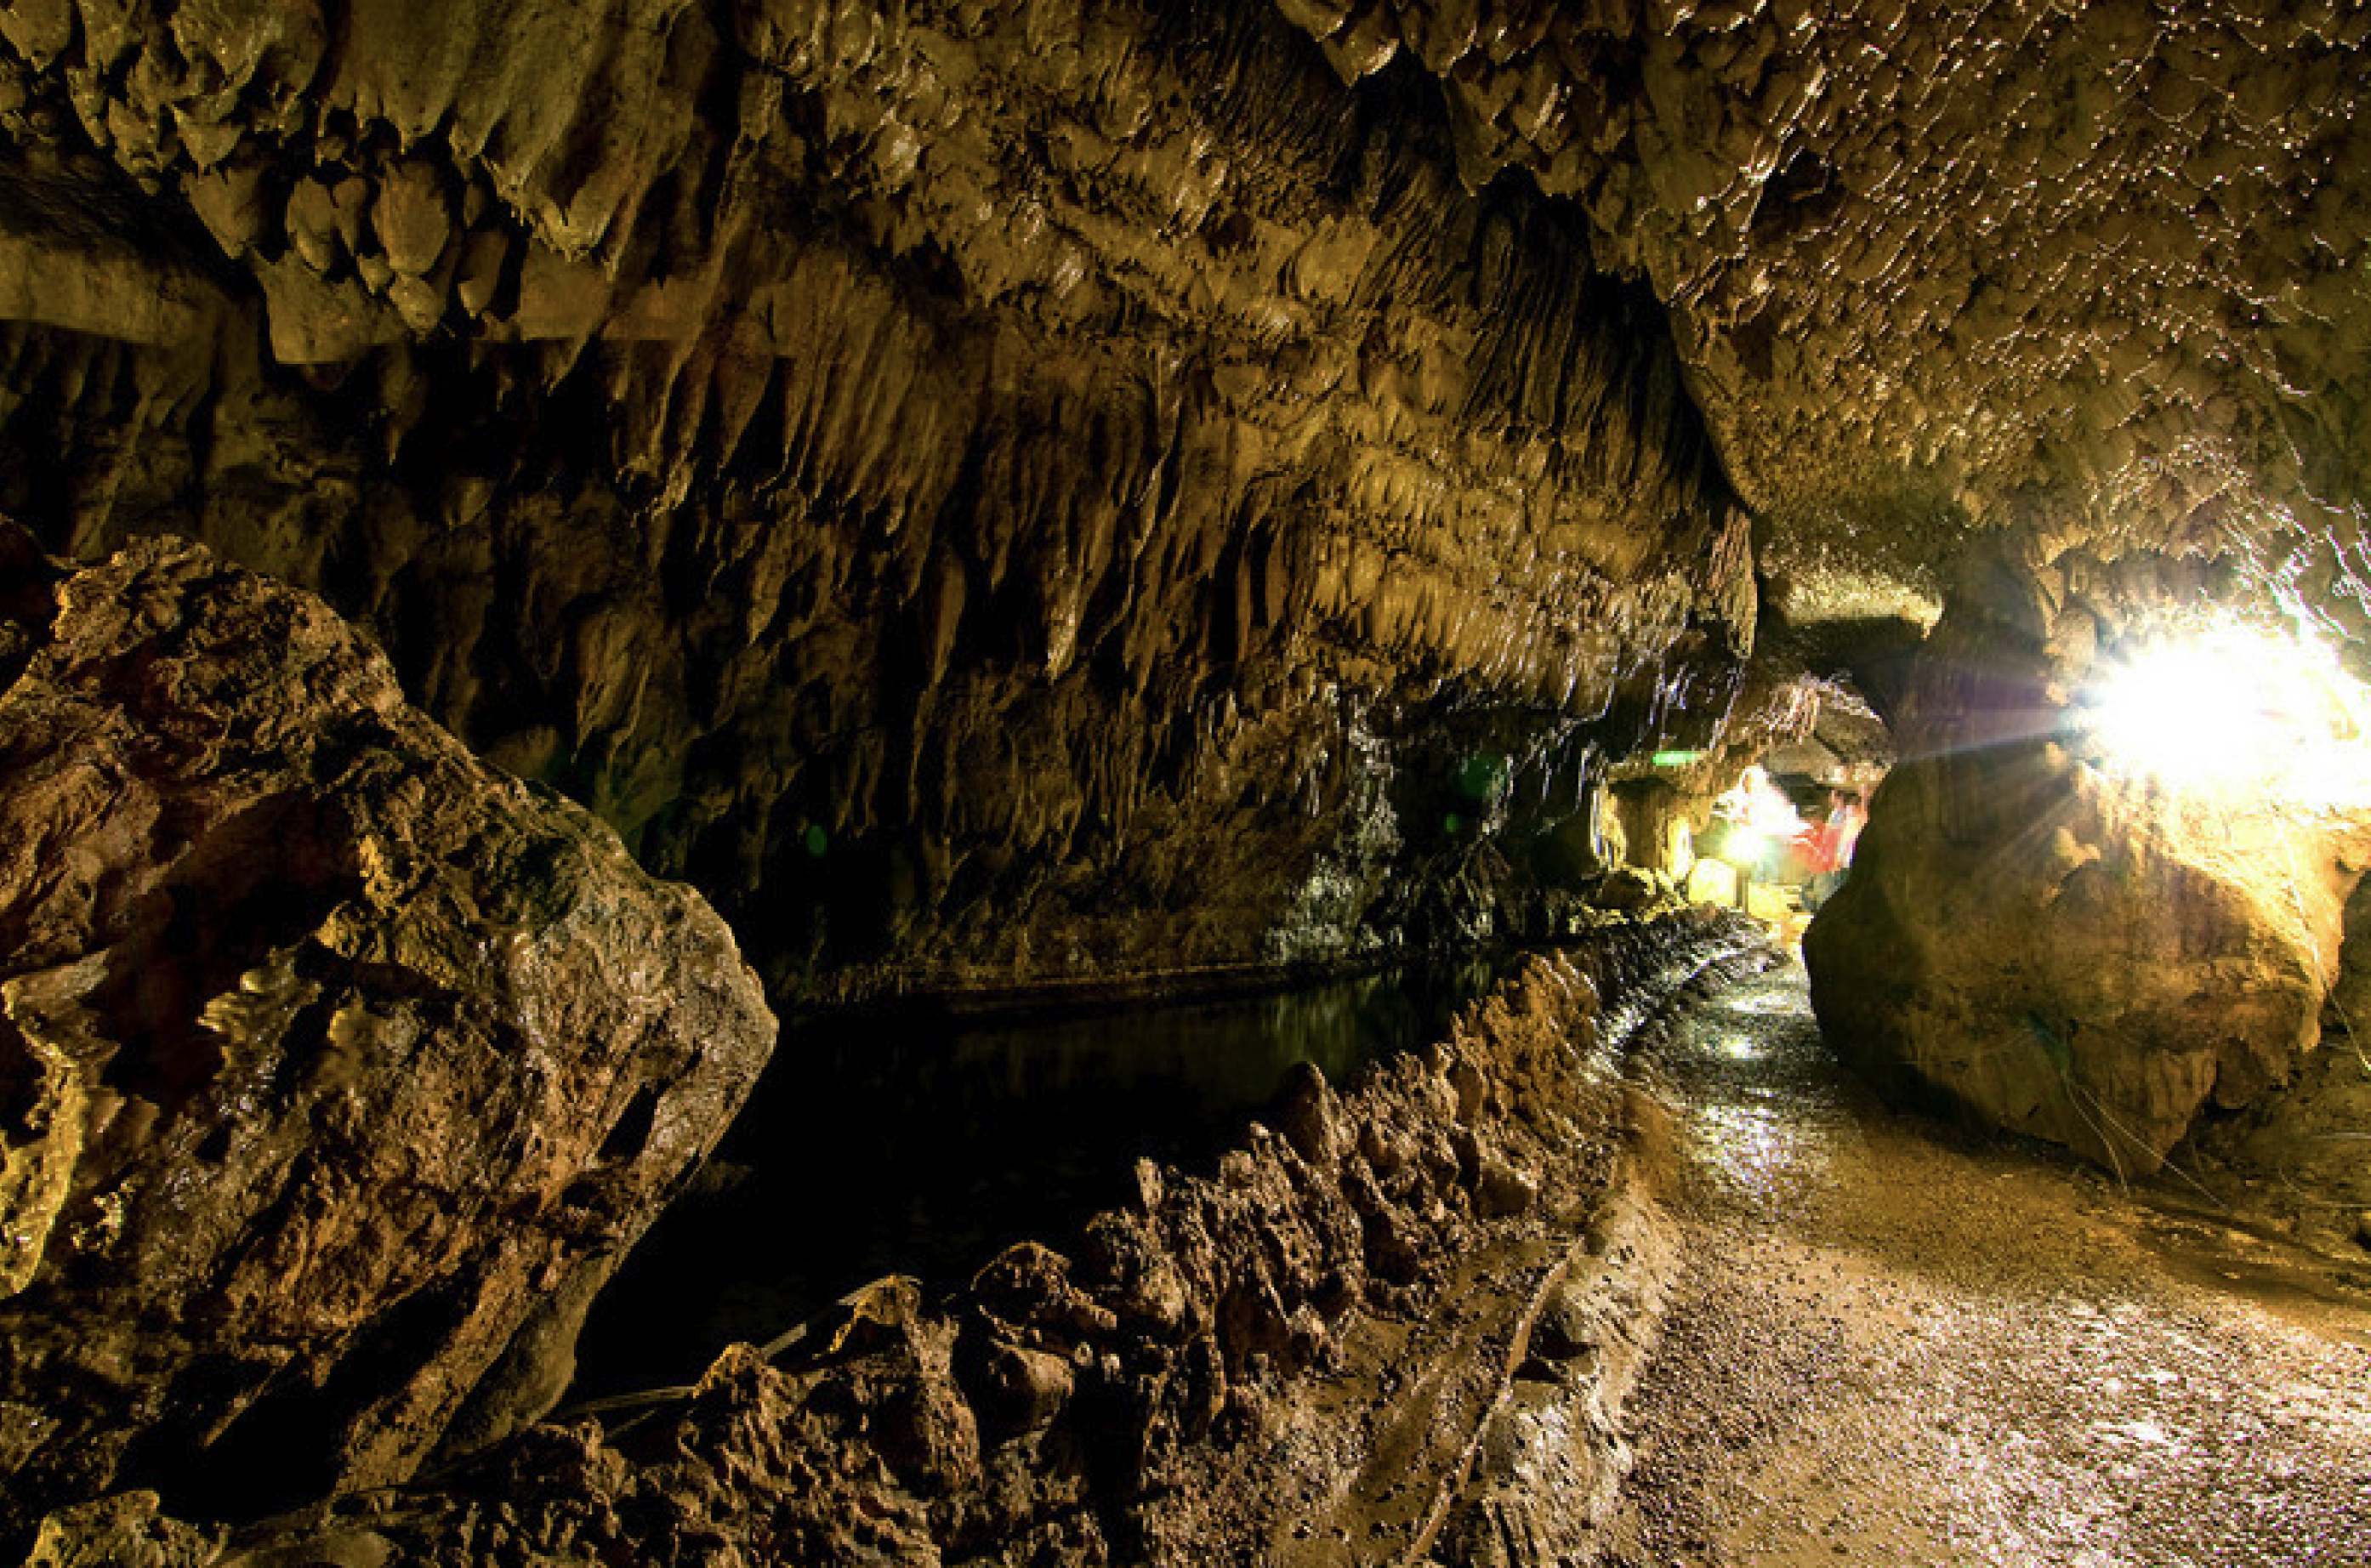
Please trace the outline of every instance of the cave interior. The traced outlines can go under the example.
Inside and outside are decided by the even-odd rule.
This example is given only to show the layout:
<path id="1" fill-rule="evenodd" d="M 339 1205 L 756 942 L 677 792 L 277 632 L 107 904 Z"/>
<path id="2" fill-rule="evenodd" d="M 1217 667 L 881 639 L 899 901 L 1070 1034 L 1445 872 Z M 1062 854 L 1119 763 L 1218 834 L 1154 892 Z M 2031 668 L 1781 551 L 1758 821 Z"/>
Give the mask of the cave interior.
<path id="1" fill-rule="evenodd" d="M 1142 1560 L 1202 1561 L 1152 1518 L 1264 1383 L 1313 1362 L 1348 1313 L 1423 1300 L 1463 1237 L 1532 1219 L 1602 1170 L 1544 1129 L 1613 1126 L 1525 1020 L 1597 1038 L 1679 964 L 1801 960 L 1829 1045 L 1888 1096 L 2065 1149 L 2125 1182 L 2209 1170 L 2296 1196 L 2285 1224 L 2331 1247 L 2371 1245 L 2371 11 L 2332 0 L 25 0 L 0 12 L 0 1547 L 141 1537 L 168 1563 L 214 1562 L 224 1521 L 445 1474 L 482 1501 L 627 1462 L 536 1421 L 642 1378 L 718 1393 L 667 1440 L 714 1460 L 732 1420 L 777 1421 L 807 1562 L 913 1551 L 1088 1562 L 1081 1517 Z M 873 1295 L 802 1275 L 788 1299 L 870 1370 L 792 1386 L 748 1358 L 678 1366 L 593 1304 L 663 1210 L 678 1215 L 607 1294 L 659 1316 L 695 1253 L 749 1245 L 722 1193 L 755 1182 L 798 1253 L 879 1206 L 975 1271 L 993 1249 L 908 1177 L 937 1166 L 1003 1175 L 997 1213 L 1075 1251 L 1000 1251 L 950 1308 L 901 1285 L 916 1258 L 850 1242 Z M 1394 1208 L 1440 1113 L 1455 1200 Z M 861 1406 L 886 1482 L 820 1462 Z M 1100 1078 L 1094 1041 L 1117 1034 L 1138 1065 Z M 1531 1000 L 1455 1022 L 1495 986 Z"/>

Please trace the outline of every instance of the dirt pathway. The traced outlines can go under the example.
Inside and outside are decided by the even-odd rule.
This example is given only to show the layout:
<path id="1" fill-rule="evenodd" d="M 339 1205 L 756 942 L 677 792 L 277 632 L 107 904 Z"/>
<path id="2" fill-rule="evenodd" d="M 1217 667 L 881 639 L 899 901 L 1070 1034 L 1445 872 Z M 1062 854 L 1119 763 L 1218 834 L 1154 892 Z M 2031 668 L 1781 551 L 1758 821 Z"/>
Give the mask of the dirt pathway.
<path id="1" fill-rule="evenodd" d="M 1654 1071 L 1676 1108 L 1674 1205 L 1686 1242 L 1660 1352 L 1630 1409 L 1637 1464 L 1610 1536 L 1609 1562 L 1671 1564 L 2371 1564 L 2371 1257 L 2351 1272 L 2132 1201 L 2092 1173 L 1885 1110 L 1833 1062 L 1810 1015 L 1801 969 L 1791 965 L 1729 993 L 1665 1050 Z"/>

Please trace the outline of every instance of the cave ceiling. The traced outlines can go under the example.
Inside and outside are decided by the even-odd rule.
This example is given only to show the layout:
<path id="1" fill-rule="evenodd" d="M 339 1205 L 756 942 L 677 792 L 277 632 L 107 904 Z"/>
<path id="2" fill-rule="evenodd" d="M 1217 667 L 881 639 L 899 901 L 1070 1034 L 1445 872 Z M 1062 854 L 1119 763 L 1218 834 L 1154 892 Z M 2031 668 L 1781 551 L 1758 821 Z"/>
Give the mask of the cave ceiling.
<path id="1" fill-rule="evenodd" d="M 1663 302 L 1727 472 L 1762 520 L 1764 571 L 1789 584 L 1800 619 L 1882 606 L 1887 594 L 1937 587 L 1967 530 L 2009 529 L 2053 555 L 2075 539 L 2199 551 L 2240 545 L 2328 590 L 2360 535 L 2364 469 L 2362 257 L 2371 227 L 2362 47 L 2371 15 L 2346 6 L 1674 4 L 1403 6 L 1397 24 L 1297 6 L 1313 34 L 1392 36 L 1444 86 L 1468 179 L 1511 167 L 1587 210 L 1599 264 L 1648 279 Z"/>
<path id="2" fill-rule="evenodd" d="M 0 17 L 0 508 L 71 556 L 169 530 L 323 594 L 386 643 L 415 699 L 496 761 L 585 799 L 658 870 L 694 877 L 763 951 L 819 952 L 825 914 L 863 951 L 977 952 L 1027 924 L 963 928 L 954 911 L 1108 899 L 1170 912 L 1243 905 L 1225 866 L 1302 868 L 1290 909 L 1350 899 L 1377 856 L 1430 851 L 1360 802 L 1377 748 L 1439 732 L 1554 778 L 1719 723 L 1761 627 L 1867 628 L 1881 649 L 1931 617 L 1968 545 L 2224 554 L 2350 633 L 2363 628 L 2367 197 L 2363 8 L 2325 5 L 1730 3 L 767 4 L 29 0 Z M 1179 916 L 1158 940 L 1216 956 L 1292 923 L 1273 901 L 1232 915 Z M 863 899 L 816 867 L 866 845 Z"/>

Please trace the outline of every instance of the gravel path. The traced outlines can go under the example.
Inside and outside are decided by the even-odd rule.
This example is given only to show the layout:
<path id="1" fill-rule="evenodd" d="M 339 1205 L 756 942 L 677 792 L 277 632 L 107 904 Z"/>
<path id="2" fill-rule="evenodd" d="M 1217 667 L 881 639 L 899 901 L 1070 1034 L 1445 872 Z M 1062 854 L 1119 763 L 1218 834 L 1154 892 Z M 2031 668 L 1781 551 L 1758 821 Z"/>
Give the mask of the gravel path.
<path id="1" fill-rule="evenodd" d="M 1828 1056 L 1810 1014 L 1801 968 L 1791 965 L 1726 995 L 1653 1066 L 1675 1111 L 1674 1205 L 1687 1241 L 1659 1355 L 1630 1408 L 1637 1463 L 1605 1553 L 1613 1563 L 2122 1564 L 2371 1564 L 2371 1257 L 2349 1273 L 2206 1221 L 2130 1200 L 2106 1180 L 2023 1147 L 1989 1142 L 1883 1108 Z"/>

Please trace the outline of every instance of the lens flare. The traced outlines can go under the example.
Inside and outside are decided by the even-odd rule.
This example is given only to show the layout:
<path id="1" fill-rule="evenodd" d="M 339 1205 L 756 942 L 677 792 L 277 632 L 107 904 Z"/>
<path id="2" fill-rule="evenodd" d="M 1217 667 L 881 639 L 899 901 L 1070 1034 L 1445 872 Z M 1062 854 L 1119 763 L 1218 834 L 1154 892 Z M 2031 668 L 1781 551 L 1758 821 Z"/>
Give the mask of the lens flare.
<path id="1" fill-rule="evenodd" d="M 2082 697 L 2089 732 L 2106 767 L 2127 776 L 2145 776 L 2169 788 L 2237 804 L 2250 797 L 2284 805 L 2328 807 L 2371 804 L 2371 697 L 2319 643 L 2237 624 L 2216 624 L 2156 641 L 2110 664 Z"/>

